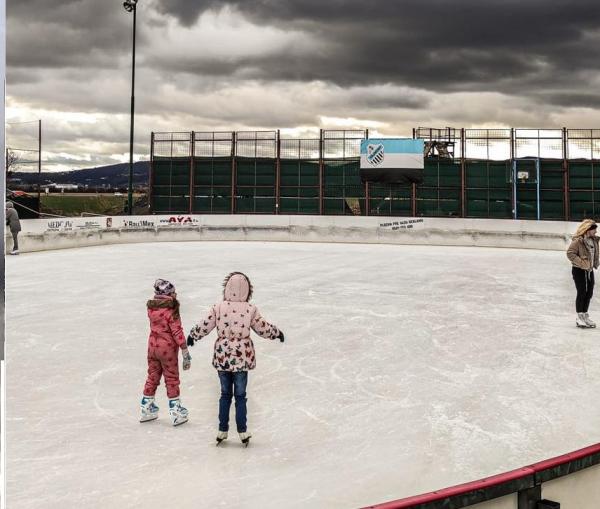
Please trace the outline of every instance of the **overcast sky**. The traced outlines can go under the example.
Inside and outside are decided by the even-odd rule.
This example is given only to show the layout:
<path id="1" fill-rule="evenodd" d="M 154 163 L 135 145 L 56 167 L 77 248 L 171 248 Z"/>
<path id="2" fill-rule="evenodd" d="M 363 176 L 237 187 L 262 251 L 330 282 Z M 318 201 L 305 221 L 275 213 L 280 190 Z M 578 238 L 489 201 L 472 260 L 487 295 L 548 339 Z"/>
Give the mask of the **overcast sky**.
<path id="1" fill-rule="evenodd" d="M 361 127 L 385 135 L 411 135 L 413 126 L 600 127 L 600 0 L 280 0 L 139 0 L 136 90 L 136 159 L 149 159 L 150 131 L 282 129 L 285 135 L 310 135 L 320 128 Z M 128 161 L 132 16 L 124 11 L 121 0 L 9 0 L 7 8 L 7 121 L 42 119 L 45 167 L 55 169 L 79 168 Z M 8 126 L 8 146 L 35 145 L 35 124 Z"/>

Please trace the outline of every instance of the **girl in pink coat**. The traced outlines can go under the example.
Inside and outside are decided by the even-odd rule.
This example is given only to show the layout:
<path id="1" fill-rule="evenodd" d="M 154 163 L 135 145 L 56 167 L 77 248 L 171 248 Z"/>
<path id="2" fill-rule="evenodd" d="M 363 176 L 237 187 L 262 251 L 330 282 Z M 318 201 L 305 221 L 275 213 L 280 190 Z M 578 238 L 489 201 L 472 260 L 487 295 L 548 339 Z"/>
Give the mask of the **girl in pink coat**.
<path id="1" fill-rule="evenodd" d="M 179 305 L 175 288 L 169 281 L 158 279 L 154 284 L 154 298 L 147 301 L 148 316 L 150 323 L 147 358 L 148 364 L 148 373 L 141 402 L 141 413 L 140 422 L 146 422 L 157 418 L 159 409 L 154 403 L 156 390 L 160 382 L 161 376 L 164 376 L 169 402 L 169 413 L 174 426 L 188 422 L 188 411 L 180 403 L 178 352 L 181 348 L 183 360 L 183 369 L 188 370 L 191 365 L 191 357 L 188 351 L 179 313 Z"/>
<path id="2" fill-rule="evenodd" d="M 236 421 L 237 429 L 241 440 L 247 447 L 251 435 L 247 430 L 247 409 L 246 389 L 249 370 L 254 369 L 256 365 L 255 350 L 250 334 L 251 329 L 260 336 L 267 339 L 284 341 L 284 335 L 279 329 L 265 320 L 254 305 L 249 302 L 253 289 L 247 276 L 239 272 L 233 272 L 227 276 L 223 284 L 224 288 L 223 296 L 224 300 L 212 306 L 205 319 L 193 327 L 188 337 L 187 344 L 192 347 L 194 342 L 207 335 L 216 327 L 217 337 L 214 347 L 213 366 L 217 369 L 221 385 L 221 396 L 219 402 L 219 431 L 217 435 L 217 445 L 227 438 L 229 426 L 229 413 L 232 400 L 235 396 Z"/>

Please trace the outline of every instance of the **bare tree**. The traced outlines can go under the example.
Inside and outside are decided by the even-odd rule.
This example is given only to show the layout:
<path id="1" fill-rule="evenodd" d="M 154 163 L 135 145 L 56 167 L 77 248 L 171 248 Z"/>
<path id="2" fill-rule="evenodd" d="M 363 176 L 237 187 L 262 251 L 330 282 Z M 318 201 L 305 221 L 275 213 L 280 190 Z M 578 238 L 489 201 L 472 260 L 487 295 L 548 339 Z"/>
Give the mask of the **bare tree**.
<path id="1" fill-rule="evenodd" d="M 6 148 L 6 176 L 9 177 L 17 170 L 20 165 L 21 161 L 20 155 L 13 150 Z"/>

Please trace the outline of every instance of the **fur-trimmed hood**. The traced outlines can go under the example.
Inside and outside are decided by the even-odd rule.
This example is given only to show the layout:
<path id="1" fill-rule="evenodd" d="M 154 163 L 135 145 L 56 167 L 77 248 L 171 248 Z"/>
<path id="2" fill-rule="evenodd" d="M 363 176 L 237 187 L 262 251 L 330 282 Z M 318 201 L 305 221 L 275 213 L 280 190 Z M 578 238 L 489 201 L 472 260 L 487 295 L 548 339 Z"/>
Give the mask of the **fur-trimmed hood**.
<path id="1" fill-rule="evenodd" d="M 153 299 L 148 300 L 146 305 L 148 309 L 158 310 L 159 309 L 173 309 L 175 318 L 179 316 L 179 312 L 180 304 L 178 300 L 169 296 L 159 295 L 155 295 Z"/>
<path id="2" fill-rule="evenodd" d="M 231 272 L 225 279 L 223 283 L 223 297 L 225 301 L 236 302 L 247 302 L 251 299 L 253 291 L 252 285 L 248 277 L 244 274 L 240 272 Z"/>

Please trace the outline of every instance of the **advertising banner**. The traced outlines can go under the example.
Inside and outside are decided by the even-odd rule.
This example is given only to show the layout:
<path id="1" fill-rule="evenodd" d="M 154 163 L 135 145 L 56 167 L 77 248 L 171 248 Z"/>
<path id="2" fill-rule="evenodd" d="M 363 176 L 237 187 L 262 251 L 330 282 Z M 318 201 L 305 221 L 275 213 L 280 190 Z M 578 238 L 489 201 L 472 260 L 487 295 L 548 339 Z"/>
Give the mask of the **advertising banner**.
<path id="1" fill-rule="evenodd" d="M 419 139 L 365 139 L 361 141 L 360 174 L 363 182 L 390 183 L 404 184 L 415 183 L 422 183 L 424 166 L 424 141 Z"/>

